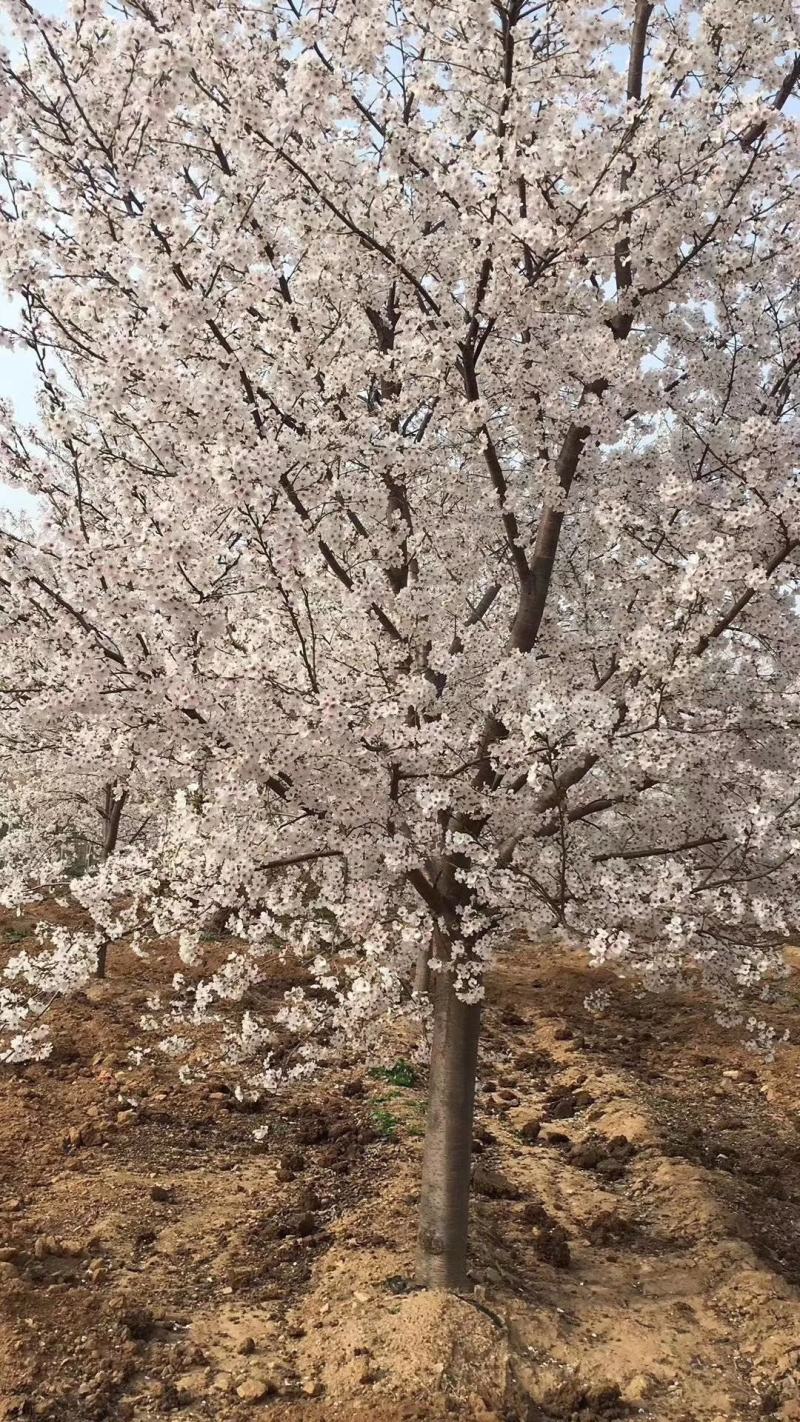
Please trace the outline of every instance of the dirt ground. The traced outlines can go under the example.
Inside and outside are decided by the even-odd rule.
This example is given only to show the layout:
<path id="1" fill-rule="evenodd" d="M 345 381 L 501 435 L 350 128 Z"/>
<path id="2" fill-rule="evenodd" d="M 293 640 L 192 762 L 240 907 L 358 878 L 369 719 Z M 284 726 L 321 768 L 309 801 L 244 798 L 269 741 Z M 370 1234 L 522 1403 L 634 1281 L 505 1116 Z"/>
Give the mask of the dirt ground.
<path id="1" fill-rule="evenodd" d="M 630 1418 L 683 1422 L 800 1418 L 800 1049 L 791 1043 L 771 1065 L 719 1027 L 704 1000 L 653 996 L 571 958 L 522 947 L 509 956 L 492 981 L 479 1082 L 470 1296 L 456 1299 L 413 1287 L 413 1237 L 425 1095 L 424 1072 L 396 1068 L 395 1058 L 348 1065 L 310 1087 L 243 1107 L 223 1077 L 183 1087 L 168 1064 L 132 1066 L 127 1051 L 153 979 L 153 967 L 111 961 L 108 981 L 51 1010 L 57 1048 L 46 1063 L 0 1068 L 0 1419 L 35 1418 L 59 1422 L 139 1422 L 172 1417 L 187 1422 L 416 1422 L 453 1417 L 469 1422 L 586 1422 Z M 770 1016 L 777 1026 L 794 1028 L 800 1009 L 800 973 L 793 974 Z M 0 917 L 0 953 L 18 949 L 26 921 Z M 292 976 L 278 963 L 268 989 L 279 998 Z"/>

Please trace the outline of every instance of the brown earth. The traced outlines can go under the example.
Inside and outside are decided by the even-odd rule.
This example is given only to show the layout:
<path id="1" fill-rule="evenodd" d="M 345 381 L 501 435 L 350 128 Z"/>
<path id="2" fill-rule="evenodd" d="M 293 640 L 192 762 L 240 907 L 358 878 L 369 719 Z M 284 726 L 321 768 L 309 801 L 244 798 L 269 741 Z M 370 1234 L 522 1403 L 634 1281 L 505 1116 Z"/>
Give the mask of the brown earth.
<path id="1" fill-rule="evenodd" d="M 57 1047 L 48 1062 L 0 1069 L 0 1419 L 37 1418 L 57 1422 L 136 1422 L 166 1418 L 195 1422 L 420 1422 L 454 1416 L 467 1422 L 650 1419 L 654 1422 L 724 1422 L 768 1416 L 800 1420 L 800 1050 L 790 1044 L 771 1065 L 720 1028 L 702 998 L 654 997 L 571 958 L 525 947 L 509 955 L 490 986 L 479 1090 L 470 1296 L 454 1298 L 413 1288 L 413 1240 L 425 1081 L 404 1085 L 369 1072 L 394 1062 L 352 1063 L 293 1094 L 240 1105 L 224 1077 L 183 1087 L 168 1063 L 132 1065 L 127 1052 L 153 981 L 153 964 L 110 962 L 110 980 L 50 1009 Z M 800 1002 L 796 971 L 770 1013 L 775 1025 L 793 1027 Z M 17 950 L 26 921 L 0 917 L 0 949 Z M 278 999 L 294 975 L 277 961 L 265 993 Z M 601 986 L 609 1001 L 599 1016 L 583 1000 Z M 166 948 L 159 968 L 166 980 L 175 967 Z"/>

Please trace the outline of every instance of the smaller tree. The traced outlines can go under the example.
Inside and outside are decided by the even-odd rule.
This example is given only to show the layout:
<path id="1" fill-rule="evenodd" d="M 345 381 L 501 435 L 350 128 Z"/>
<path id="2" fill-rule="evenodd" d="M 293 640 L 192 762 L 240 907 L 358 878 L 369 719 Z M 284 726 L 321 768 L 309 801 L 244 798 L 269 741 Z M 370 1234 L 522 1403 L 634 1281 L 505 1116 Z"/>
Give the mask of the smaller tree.
<path id="1" fill-rule="evenodd" d="M 154 789 L 138 776 L 136 740 L 141 724 L 112 721 L 105 714 L 106 701 L 120 689 L 108 670 L 115 665 L 113 646 L 101 635 L 87 635 L 85 620 L 70 600 L 75 591 L 62 576 L 71 551 L 58 528 L 26 525 L 10 518 L 6 530 L 6 572 L 0 634 L 0 700 L 4 714 L 0 735 L 0 811 L 6 831 L 0 843 L 3 883 L 0 898 L 5 907 L 28 907 L 99 870 L 121 845 L 133 845 L 147 832 Z M 89 556 L 80 572 L 82 598 L 99 578 Z M 97 976 L 105 976 L 108 940 L 99 934 L 96 967 Z M 139 806 L 139 814 L 130 814 L 131 796 Z"/>

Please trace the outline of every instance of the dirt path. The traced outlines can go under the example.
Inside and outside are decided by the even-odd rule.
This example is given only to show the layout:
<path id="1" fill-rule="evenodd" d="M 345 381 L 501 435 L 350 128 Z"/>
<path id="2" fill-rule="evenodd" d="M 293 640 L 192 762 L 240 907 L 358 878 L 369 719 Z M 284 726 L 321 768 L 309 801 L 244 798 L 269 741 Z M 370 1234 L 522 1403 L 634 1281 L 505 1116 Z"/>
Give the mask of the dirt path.
<path id="1" fill-rule="evenodd" d="M 469 1300 L 422 1293 L 411 1287 L 418 1158 L 424 1118 L 424 1082 L 354 1064 L 302 1094 L 243 1109 L 223 1079 L 181 1088 L 166 1065 L 130 1065 L 126 1049 L 150 984 L 135 967 L 57 1011 L 57 1050 L 50 1062 L 3 1071 L 0 1086 L 0 1419 L 37 1418 L 60 1422 L 141 1422 L 155 1418 L 293 1422 L 415 1422 L 452 1416 L 471 1422 L 546 1422 L 637 1417 L 659 1422 L 725 1422 L 764 1416 L 800 1420 L 800 1052 L 792 1046 L 770 1066 L 714 1026 L 707 1004 L 644 996 L 628 985 L 522 949 L 497 974 L 486 1024 L 477 1122 L 472 1274 L 476 1288 Z M 796 975 L 776 1016 L 789 1026 L 798 1016 Z M 599 1017 L 584 1002 L 601 987 L 609 1002 Z M 273 992 L 287 986 L 276 969 Z"/>

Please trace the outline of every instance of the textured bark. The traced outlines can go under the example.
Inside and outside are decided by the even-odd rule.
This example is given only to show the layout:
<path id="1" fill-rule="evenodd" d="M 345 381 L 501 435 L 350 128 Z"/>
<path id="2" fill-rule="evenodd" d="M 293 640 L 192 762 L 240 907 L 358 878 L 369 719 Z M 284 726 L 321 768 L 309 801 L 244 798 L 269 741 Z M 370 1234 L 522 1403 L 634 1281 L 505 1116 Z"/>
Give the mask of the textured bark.
<path id="1" fill-rule="evenodd" d="M 429 942 L 420 948 L 416 962 L 415 969 L 414 989 L 417 994 L 431 996 L 433 991 L 434 979 L 434 972 L 430 966 L 431 961 L 442 958 L 446 958 L 448 954 L 448 946 L 446 940 L 438 928 L 434 926 Z"/>
<path id="2" fill-rule="evenodd" d="M 106 939 L 103 939 L 98 949 L 95 972 L 95 976 L 99 979 L 105 979 L 106 975 L 107 957 L 107 952 L 108 944 Z"/>
<path id="3" fill-rule="evenodd" d="M 466 1268 L 474 1096 L 481 1009 L 479 1004 L 468 1004 L 457 999 L 449 972 L 436 972 L 433 990 L 434 1012 L 428 1115 L 423 1161 L 417 1264 L 417 1280 L 426 1287 L 459 1290 L 466 1287 Z"/>
<path id="4" fill-rule="evenodd" d="M 105 788 L 105 796 L 103 814 L 103 839 L 101 855 L 103 863 L 115 852 L 122 813 L 127 796 L 124 791 L 117 799 L 113 793 L 114 785 L 108 784 Z M 106 975 L 108 942 L 104 938 L 98 950 L 95 974 L 98 979 L 104 979 Z"/>
<path id="5" fill-rule="evenodd" d="M 431 970 L 429 964 L 432 954 L 432 947 L 429 943 L 420 948 L 416 962 L 414 984 L 414 991 L 420 996 L 429 995 L 431 990 Z"/>
<path id="6" fill-rule="evenodd" d="M 116 799 L 113 793 L 114 786 L 108 784 L 105 790 L 105 800 L 103 814 L 104 831 L 103 836 L 102 857 L 103 861 L 107 860 L 116 848 L 122 812 L 127 797 L 125 791 Z"/>

